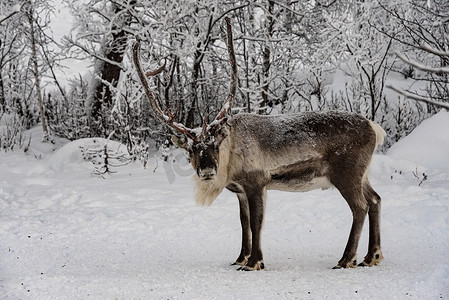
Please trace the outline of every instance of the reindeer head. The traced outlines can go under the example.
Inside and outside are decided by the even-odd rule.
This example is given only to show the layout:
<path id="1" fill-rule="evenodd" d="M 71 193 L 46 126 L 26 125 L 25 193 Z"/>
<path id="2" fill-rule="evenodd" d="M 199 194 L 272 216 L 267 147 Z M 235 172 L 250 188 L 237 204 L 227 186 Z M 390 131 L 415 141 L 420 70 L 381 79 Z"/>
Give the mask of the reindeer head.
<path id="1" fill-rule="evenodd" d="M 217 174 L 220 161 L 220 147 L 222 143 L 230 133 L 228 124 L 225 122 L 210 130 L 208 130 L 202 133 L 198 139 L 192 139 L 186 135 L 178 136 L 174 135 L 172 138 L 173 143 L 178 147 L 180 147 L 188 151 L 192 166 L 196 172 L 199 179 L 203 181 L 210 181 L 214 179 Z"/>
<path id="2" fill-rule="evenodd" d="M 157 117 L 163 121 L 178 134 L 173 137 L 173 141 L 176 146 L 183 148 L 189 152 L 191 163 L 201 181 L 210 181 L 216 178 L 220 161 L 220 146 L 229 134 L 229 126 L 226 121 L 230 113 L 234 97 L 236 93 L 238 72 L 234 50 L 231 24 L 230 19 L 226 17 L 226 36 L 228 52 L 232 69 L 230 88 L 226 103 L 213 121 L 208 125 L 204 117 L 203 128 L 192 129 L 188 128 L 182 124 L 175 122 L 175 115 L 167 108 L 164 113 L 160 107 L 150 88 L 146 77 L 158 74 L 164 70 L 165 65 L 155 71 L 144 73 L 140 63 L 140 41 L 138 37 L 133 46 L 133 60 L 140 80 L 143 86 L 151 107 Z"/>

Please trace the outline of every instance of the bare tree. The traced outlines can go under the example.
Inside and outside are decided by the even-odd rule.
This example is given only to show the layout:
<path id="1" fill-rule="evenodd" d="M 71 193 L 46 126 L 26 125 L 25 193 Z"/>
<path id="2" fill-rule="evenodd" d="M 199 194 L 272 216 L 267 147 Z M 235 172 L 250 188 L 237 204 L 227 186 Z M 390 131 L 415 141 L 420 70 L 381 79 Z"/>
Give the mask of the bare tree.
<path id="1" fill-rule="evenodd" d="M 411 92 L 400 88 L 390 83 L 387 87 L 408 98 L 435 106 L 437 107 L 449 109 L 449 102 L 445 102 L 437 100 L 432 99 L 432 94 L 425 96 L 420 95 L 415 92 Z M 404 62 L 412 67 L 428 73 L 433 74 L 431 76 L 447 78 L 449 73 L 449 67 L 429 67 L 420 63 L 413 61 L 409 59 L 399 52 L 396 52 L 397 56 Z M 423 50 L 438 56 L 446 56 L 449 61 L 449 52 L 444 52 L 434 49 L 429 46 L 424 46 Z M 449 95 L 449 82 L 446 82 L 446 84 L 441 85 L 441 91 L 444 93 Z"/>
<path id="2" fill-rule="evenodd" d="M 122 63 L 128 40 L 132 18 L 132 12 L 137 2 L 136 0 L 129 0 L 122 3 L 114 1 L 92 0 L 87 7 L 84 3 L 72 3 L 72 1 L 66 1 L 78 19 L 78 33 L 76 38 L 67 37 L 67 46 L 80 52 L 95 59 L 94 70 L 87 101 L 89 106 L 89 118 L 92 135 L 97 135 L 106 136 L 109 134 L 106 130 L 107 114 L 113 105 L 114 89 L 117 85 L 123 67 Z"/>
<path id="3" fill-rule="evenodd" d="M 35 80 L 34 82 L 35 86 L 35 92 L 37 97 L 39 108 L 42 127 L 44 135 L 43 137 L 43 141 L 48 141 L 49 137 L 49 133 L 45 116 L 44 108 L 41 90 L 40 81 L 40 73 L 38 65 L 37 43 L 36 39 L 35 24 L 36 20 L 33 3 L 29 0 L 24 7 L 25 11 L 29 24 L 29 33 L 31 52 L 31 57 L 33 65 L 34 76 Z"/>
<path id="4" fill-rule="evenodd" d="M 342 67 L 350 76 L 352 88 L 349 101 L 352 109 L 355 111 L 363 114 L 371 120 L 376 120 L 380 106 L 381 106 L 385 97 L 385 86 L 388 73 L 395 61 L 391 53 L 393 45 L 393 38 L 385 39 L 385 36 L 376 29 L 376 26 L 381 26 L 388 27 L 389 21 L 380 6 L 374 1 L 363 1 L 355 0 L 351 8 L 338 19 L 333 24 L 336 35 L 344 47 L 344 56 L 340 56 L 343 62 Z"/>
<path id="5" fill-rule="evenodd" d="M 7 93 L 9 92 L 8 85 L 8 70 L 15 59 L 16 59 L 21 55 L 25 48 L 22 42 L 23 31 L 18 29 L 20 22 L 20 12 L 21 6 L 6 2 L 0 5 L 0 13 L 7 15 L 0 20 L 0 111 L 5 112 L 9 105 L 7 99 Z"/>
<path id="6" fill-rule="evenodd" d="M 424 91 L 418 91 L 404 90 L 391 84 L 389 87 L 408 98 L 416 100 L 427 104 L 429 113 L 432 107 L 441 107 L 448 108 L 449 90 L 449 25 L 447 21 L 449 18 L 449 2 L 442 0 L 429 1 L 426 3 L 422 1 L 412 0 L 406 5 L 392 7 L 384 5 L 382 6 L 384 10 L 395 23 L 395 28 L 401 33 L 393 35 L 390 31 L 379 29 L 382 33 L 389 36 L 397 41 L 402 47 L 395 52 L 399 59 L 407 66 L 408 72 L 407 76 L 414 80 L 421 82 L 425 82 L 427 86 Z"/>

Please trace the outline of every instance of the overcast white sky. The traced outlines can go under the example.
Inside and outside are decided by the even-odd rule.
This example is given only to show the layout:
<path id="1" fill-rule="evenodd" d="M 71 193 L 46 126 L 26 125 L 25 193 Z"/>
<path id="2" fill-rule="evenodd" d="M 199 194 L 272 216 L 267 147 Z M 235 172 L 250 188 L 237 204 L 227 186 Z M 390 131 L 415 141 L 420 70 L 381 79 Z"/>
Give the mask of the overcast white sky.
<path id="1" fill-rule="evenodd" d="M 53 37 L 59 44 L 65 35 L 69 35 L 72 27 L 73 21 L 73 17 L 70 12 L 66 5 L 60 0 L 50 0 L 54 4 L 55 10 L 55 14 L 51 18 L 51 23 L 50 25 L 53 32 Z M 89 61 L 72 60 L 68 60 L 63 64 L 68 68 L 63 70 L 55 70 L 60 84 L 65 85 L 69 84 L 69 79 L 76 77 L 80 75 L 85 76 L 89 71 Z M 46 88 L 51 90 L 51 87 Z"/>

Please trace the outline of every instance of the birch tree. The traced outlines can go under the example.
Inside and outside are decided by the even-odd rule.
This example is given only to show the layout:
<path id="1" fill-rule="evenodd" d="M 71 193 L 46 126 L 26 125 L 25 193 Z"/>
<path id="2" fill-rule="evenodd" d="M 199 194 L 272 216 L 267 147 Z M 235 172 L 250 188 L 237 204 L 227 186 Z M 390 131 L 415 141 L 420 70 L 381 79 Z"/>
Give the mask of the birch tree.
<path id="1" fill-rule="evenodd" d="M 29 31 L 28 33 L 29 37 L 29 41 L 31 49 L 31 58 L 33 67 L 35 92 L 37 99 L 39 107 L 41 123 L 43 132 L 43 141 L 49 141 L 49 133 L 45 116 L 44 108 L 41 89 L 41 76 L 38 64 L 37 42 L 36 37 L 36 31 L 35 29 L 36 25 L 35 4 L 31 1 L 27 1 L 25 7 L 24 5 L 25 14 L 28 20 L 29 26 Z"/>
<path id="2" fill-rule="evenodd" d="M 9 73 L 15 61 L 21 54 L 25 48 L 23 41 L 23 37 L 24 31 L 20 30 L 19 31 L 21 15 L 20 13 L 21 9 L 21 5 L 9 1 L 0 3 L 0 28 L 0 111 L 5 112 L 10 109 L 11 103 L 9 94 L 11 91 L 11 74 Z"/>

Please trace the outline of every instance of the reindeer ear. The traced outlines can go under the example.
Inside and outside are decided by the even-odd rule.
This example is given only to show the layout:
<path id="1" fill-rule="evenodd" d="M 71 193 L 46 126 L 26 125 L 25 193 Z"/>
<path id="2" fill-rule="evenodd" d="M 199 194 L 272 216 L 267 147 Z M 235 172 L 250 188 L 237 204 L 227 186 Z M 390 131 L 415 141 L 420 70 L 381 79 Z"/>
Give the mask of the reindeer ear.
<path id="1" fill-rule="evenodd" d="M 214 135 L 217 143 L 218 143 L 219 146 L 223 141 L 230 133 L 230 127 L 226 122 L 218 128 Z"/>
<path id="2" fill-rule="evenodd" d="M 173 135 L 172 137 L 172 141 L 175 146 L 178 147 L 182 148 L 188 151 L 188 142 L 187 138 L 183 135 L 180 137 Z"/>

